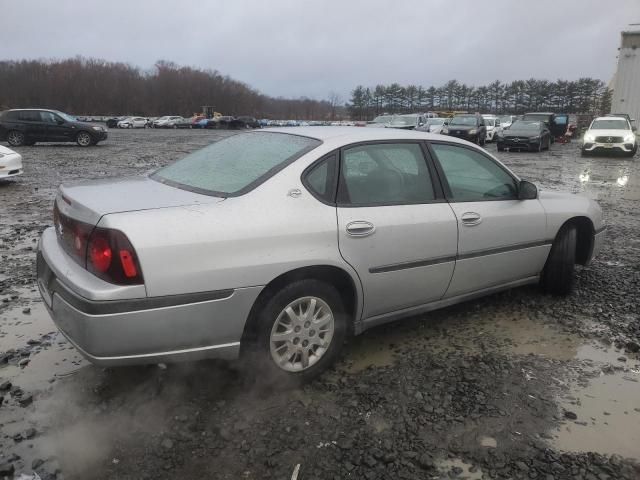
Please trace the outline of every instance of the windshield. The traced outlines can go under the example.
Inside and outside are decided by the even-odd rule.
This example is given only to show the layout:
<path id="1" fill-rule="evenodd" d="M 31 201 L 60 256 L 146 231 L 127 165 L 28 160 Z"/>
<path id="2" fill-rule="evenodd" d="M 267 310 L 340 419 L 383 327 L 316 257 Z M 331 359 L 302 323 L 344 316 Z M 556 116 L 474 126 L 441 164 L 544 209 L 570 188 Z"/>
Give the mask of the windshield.
<path id="1" fill-rule="evenodd" d="M 550 117 L 550 115 L 544 114 L 527 114 L 523 116 L 523 120 L 528 120 L 541 121 L 548 122 Z"/>
<path id="2" fill-rule="evenodd" d="M 518 121 L 517 121 L 512 124 L 511 129 L 512 130 L 536 130 L 536 131 L 540 129 L 540 122 Z"/>
<path id="3" fill-rule="evenodd" d="M 477 122 L 476 117 L 472 116 L 461 116 L 459 117 L 453 117 L 450 123 L 450 125 L 457 126 L 455 125 L 470 126 L 476 126 Z"/>
<path id="4" fill-rule="evenodd" d="M 441 125 L 443 124 L 445 119 L 443 118 L 430 118 L 432 119 L 428 119 L 426 123 L 427 126 L 437 125 Z"/>
<path id="5" fill-rule="evenodd" d="M 594 120 L 590 128 L 591 129 L 601 129 L 624 130 L 628 130 L 629 128 L 626 120 L 618 119 L 603 119 L 599 120 Z"/>
<path id="6" fill-rule="evenodd" d="M 391 125 L 413 126 L 417 124 L 417 116 L 396 116 L 390 121 Z"/>
<path id="7" fill-rule="evenodd" d="M 501 119 L 500 120 L 501 124 L 506 123 L 512 123 L 512 119 L 511 116 L 503 116 L 499 118 Z"/>
<path id="8" fill-rule="evenodd" d="M 267 132 L 254 132 L 230 137 L 212 144 L 152 174 L 151 178 L 160 182 L 199 193 L 220 196 L 231 196 L 244 193 L 254 187 L 289 163 L 320 144 L 319 140 L 295 135 Z"/>
<path id="9" fill-rule="evenodd" d="M 76 117 L 70 115 L 62 112 L 57 111 L 56 113 L 60 116 L 66 121 L 73 122 L 78 121 Z"/>
<path id="10" fill-rule="evenodd" d="M 392 117 L 393 116 L 387 115 L 381 115 L 383 116 L 379 116 L 373 119 L 372 123 L 387 123 L 391 121 Z"/>

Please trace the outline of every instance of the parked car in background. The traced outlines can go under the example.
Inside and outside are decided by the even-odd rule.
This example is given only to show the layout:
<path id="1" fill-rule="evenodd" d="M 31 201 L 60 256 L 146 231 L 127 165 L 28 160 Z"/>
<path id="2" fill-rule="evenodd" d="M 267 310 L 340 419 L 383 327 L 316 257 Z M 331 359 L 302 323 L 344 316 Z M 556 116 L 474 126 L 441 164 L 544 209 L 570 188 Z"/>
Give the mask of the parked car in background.
<path id="1" fill-rule="evenodd" d="M 153 121 L 153 128 L 174 128 L 174 123 L 184 121 L 184 118 L 180 116 L 163 116 Z"/>
<path id="2" fill-rule="evenodd" d="M 441 117 L 439 118 L 435 118 L 431 117 L 433 118 L 428 118 L 423 126 L 416 128 L 416 130 L 421 131 L 440 134 L 442 131 L 442 129 L 447 127 L 449 123 L 449 119 Z"/>
<path id="3" fill-rule="evenodd" d="M 406 114 L 402 115 L 394 115 L 391 120 L 386 126 L 388 128 L 394 128 L 411 130 L 420 127 L 424 126 L 426 119 L 422 115 L 412 114 Z"/>
<path id="4" fill-rule="evenodd" d="M 483 117 L 486 129 L 486 142 L 492 142 L 499 133 L 503 131 L 503 127 L 501 125 L 500 120 L 496 116 L 490 115 L 483 115 Z"/>
<path id="5" fill-rule="evenodd" d="M 480 145 L 485 145 L 486 141 L 486 127 L 483 119 L 480 115 L 468 114 L 457 114 L 450 119 L 448 127 L 444 127 L 441 132 L 443 134 L 467 140 Z"/>
<path id="6" fill-rule="evenodd" d="M 554 143 L 556 137 L 563 137 L 567 131 L 569 124 L 569 114 L 559 114 L 548 112 L 533 112 L 531 113 L 525 113 L 522 118 L 522 120 L 529 121 L 542 121 L 546 123 L 551 133 L 551 143 Z"/>
<path id="7" fill-rule="evenodd" d="M 6 141 L 12 146 L 33 145 L 37 142 L 75 142 L 81 146 L 95 145 L 99 142 L 105 140 L 108 136 L 106 128 L 103 126 L 79 121 L 74 117 L 60 111 L 44 109 L 15 109 L 2 112 L 0 116 L 0 141 Z"/>
<path id="8" fill-rule="evenodd" d="M 583 143 L 581 151 L 582 155 L 586 155 L 597 152 L 617 152 L 625 154 L 627 156 L 634 156 L 638 149 L 637 138 L 627 117 L 618 117 L 607 116 L 594 119 L 585 133 L 583 139 Z"/>
<path id="9" fill-rule="evenodd" d="M 540 151 L 544 149 L 549 149 L 551 144 L 551 133 L 546 123 L 542 121 L 532 121 L 518 120 L 513 123 L 509 129 L 501 132 L 497 137 L 497 147 L 498 151 L 503 151 L 506 147 L 510 150 L 517 150 Z"/>
<path id="10" fill-rule="evenodd" d="M 186 119 L 182 117 L 181 116 L 179 120 L 173 120 L 170 128 L 179 129 L 188 129 L 192 128 L 192 123 L 193 125 L 192 119 Z"/>
<path id="11" fill-rule="evenodd" d="M 534 184 L 521 179 L 483 149 L 451 137 L 394 129 L 300 127 L 245 133 L 222 139 L 148 176 L 97 180 L 60 187 L 54 203 L 53 226 L 43 231 L 37 250 L 37 283 L 46 308 L 64 335 L 91 362 L 106 366 L 247 355 L 271 382 L 276 376 L 296 383 L 316 376 L 338 358 L 349 332 L 357 335 L 374 326 L 526 284 L 540 284 L 547 293 L 569 294 L 574 284 L 574 264 L 588 264 L 605 240 L 602 213 L 596 201 L 574 194 L 538 190 Z"/>
<path id="12" fill-rule="evenodd" d="M 255 128 L 259 128 L 260 126 L 259 122 L 253 117 L 247 116 L 239 116 L 233 118 L 228 124 L 228 129 L 242 129 Z"/>
<path id="13" fill-rule="evenodd" d="M 4 146 L 0 145 L 0 180 L 19 175 L 23 173 L 22 155 Z"/>
<path id="14" fill-rule="evenodd" d="M 379 128 L 383 128 L 388 124 L 390 123 L 393 117 L 393 115 L 382 115 L 375 117 L 372 121 L 368 122 L 366 126 L 368 127 Z"/>
<path id="15" fill-rule="evenodd" d="M 117 125 L 119 121 L 123 120 L 128 117 L 121 116 L 117 116 L 119 117 L 112 117 L 107 119 L 105 123 L 106 123 L 106 127 L 111 128 L 117 128 Z"/>
<path id="16" fill-rule="evenodd" d="M 147 128 L 148 119 L 141 117 L 127 117 L 117 123 L 118 128 Z"/>
<path id="17" fill-rule="evenodd" d="M 631 118 L 629 114 L 623 113 L 611 113 L 604 116 L 609 117 L 622 117 L 626 119 L 629 123 L 631 126 L 633 131 L 637 130 L 636 126 L 634 125 L 635 121 L 635 119 Z"/>

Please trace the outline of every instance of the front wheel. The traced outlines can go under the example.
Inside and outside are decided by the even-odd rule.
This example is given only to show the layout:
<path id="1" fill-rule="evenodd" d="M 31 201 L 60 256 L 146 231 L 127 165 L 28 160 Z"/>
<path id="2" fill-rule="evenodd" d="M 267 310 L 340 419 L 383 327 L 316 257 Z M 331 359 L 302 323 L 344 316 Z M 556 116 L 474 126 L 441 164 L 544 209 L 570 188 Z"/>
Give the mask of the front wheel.
<path id="1" fill-rule="evenodd" d="M 19 131 L 10 131 L 7 136 L 7 140 L 10 146 L 17 147 L 24 145 L 25 143 L 25 134 Z"/>
<path id="2" fill-rule="evenodd" d="M 577 234 L 575 226 L 571 225 L 565 225 L 559 231 L 553 244 L 548 258 L 541 276 L 541 283 L 545 292 L 557 295 L 567 295 L 572 292 L 574 283 L 575 260 L 576 252 L 576 240 Z"/>
<path id="3" fill-rule="evenodd" d="M 253 350 L 257 366 L 268 380 L 282 380 L 295 384 L 299 384 L 311 380 L 333 363 L 341 351 L 347 331 L 347 317 L 341 296 L 332 285 L 315 279 L 307 279 L 291 283 L 273 295 L 257 315 L 257 336 Z"/>
<path id="4" fill-rule="evenodd" d="M 90 146 L 92 143 L 92 137 L 86 132 L 79 132 L 77 136 L 76 137 L 76 141 L 79 146 L 86 147 Z"/>

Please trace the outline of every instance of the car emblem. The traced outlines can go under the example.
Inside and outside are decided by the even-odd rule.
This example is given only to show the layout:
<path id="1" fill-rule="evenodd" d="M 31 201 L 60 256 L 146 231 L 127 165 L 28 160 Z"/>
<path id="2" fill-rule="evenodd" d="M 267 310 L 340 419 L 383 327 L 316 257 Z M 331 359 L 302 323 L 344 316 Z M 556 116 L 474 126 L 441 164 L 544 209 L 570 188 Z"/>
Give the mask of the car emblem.
<path id="1" fill-rule="evenodd" d="M 608 143 L 612 143 L 612 137 L 608 137 L 607 141 Z"/>
<path id="2" fill-rule="evenodd" d="M 517 137 L 513 139 L 514 142 L 518 142 L 519 141 L 519 137 L 518 139 Z"/>

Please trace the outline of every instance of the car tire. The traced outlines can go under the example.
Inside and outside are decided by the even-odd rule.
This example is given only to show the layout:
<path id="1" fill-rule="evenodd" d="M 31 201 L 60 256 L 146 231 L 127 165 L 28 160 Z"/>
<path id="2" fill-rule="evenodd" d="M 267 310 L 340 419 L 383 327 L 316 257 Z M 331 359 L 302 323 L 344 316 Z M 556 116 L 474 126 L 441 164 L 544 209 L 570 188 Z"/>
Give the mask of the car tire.
<path id="1" fill-rule="evenodd" d="M 576 251 L 577 231 L 575 226 L 569 224 L 562 227 L 558 233 L 554 241 L 548 258 L 542 273 L 541 280 L 544 291 L 556 295 L 567 295 L 571 293 L 573 289 L 574 281 L 575 261 Z"/>
<path id="2" fill-rule="evenodd" d="M 7 137 L 7 141 L 10 146 L 17 147 L 25 145 L 26 138 L 24 133 L 16 130 L 8 131 Z"/>
<path id="3" fill-rule="evenodd" d="M 80 131 L 76 136 L 76 142 L 79 146 L 83 147 L 87 147 L 93 144 L 94 143 L 92 138 L 90 134 L 86 132 Z"/>
<path id="4" fill-rule="evenodd" d="M 249 348 L 249 366 L 253 372 L 257 368 L 259 382 L 265 381 L 270 384 L 283 382 L 292 386 L 308 382 L 317 376 L 334 362 L 342 349 L 347 333 L 347 316 L 342 299 L 336 288 L 325 282 L 314 279 L 294 281 L 276 292 L 256 314 L 256 334 L 254 342 Z M 314 324 L 304 320 L 305 308 L 310 308 L 312 300 L 315 306 L 314 315 L 322 311 L 332 316 L 332 327 L 323 323 L 317 324 L 315 331 Z M 302 353 L 307 345 L 312 345 L 306 352 L 323 350 L 318 357 L 312 355 L 308 357 L 309 366 L 304 367 Z M 313 342 L 320 342 L 327 338 L 327 332 L 331 332 L 327 349 L 323 349 L 318 345 L 313 346 Z M 288 335 L 287 339 L 275 340 L 279 333 Z M 294 320 L 286 313 L 289 308 L 296 314 Z M 326 327 L 325 336 L 321 338 L 318 329 Z M 282 366 L 277 363 L 276 359 L 282 362 Z M 295 349 L 297 353 L 290 353 Z"/>

